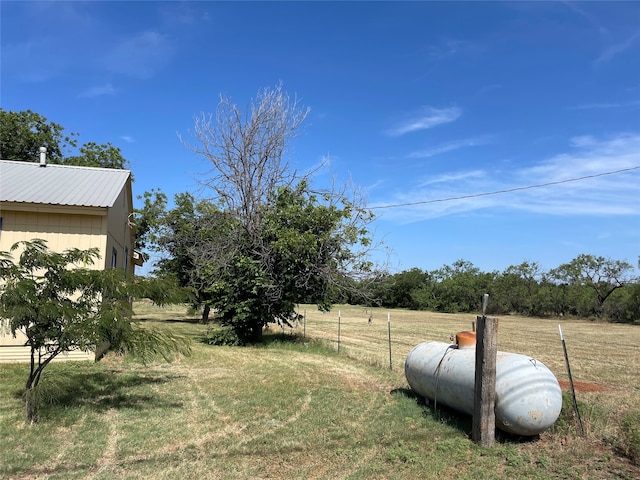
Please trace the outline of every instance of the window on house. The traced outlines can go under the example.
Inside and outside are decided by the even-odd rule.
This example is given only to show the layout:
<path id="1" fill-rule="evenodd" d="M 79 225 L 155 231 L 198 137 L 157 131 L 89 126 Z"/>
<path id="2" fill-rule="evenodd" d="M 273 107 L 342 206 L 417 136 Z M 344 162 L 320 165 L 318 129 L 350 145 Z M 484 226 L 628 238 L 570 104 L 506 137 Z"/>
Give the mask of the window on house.
<path id="1" fill-rule="evenodd" d="M 117 266 L 117 250 L 114 246 L 112 249 L 112 253 L 111 266 L 112 268 L 116 268 Z"/>
<path id="2" fill-rule="evenodd" d="M 129 259 L 129 251 L 128 247 L 125 247 L 124 266 L 125 271 L 127 271 L 128 267 Z"/>

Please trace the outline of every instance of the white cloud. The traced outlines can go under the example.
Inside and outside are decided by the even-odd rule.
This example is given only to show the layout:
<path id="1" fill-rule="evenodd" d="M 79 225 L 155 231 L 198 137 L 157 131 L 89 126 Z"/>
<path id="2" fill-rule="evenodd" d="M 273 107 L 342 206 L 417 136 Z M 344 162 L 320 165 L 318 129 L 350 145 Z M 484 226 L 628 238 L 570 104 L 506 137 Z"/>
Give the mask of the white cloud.
<path id="1" fill-rule="evenodd" d="M 437 60 L 441 60 L 452 56 L 459 52 L 462 47 L 463 49 L 463 42 L 455 39 L 445 39 L 440 41 L 437 45 L 432 45 L 428 48 L 428 52 L 429 56 Z"/>
<path id="2" fill-rule="evenodd" d="M 413 152 L 408 155 L 409 158 L 427 158 L 463 148 L 484 145 L 489 143 L 489 136 L 478 136 L 480 137 L 469 138 L 447 143 L 431 148 Z"/>
<path id="3" fill-rule="evenodd" d="M 28 83 L 42 83 L 58 77 L 71 76 L 78 78 L 77 72 L 80 68 L 84 73 L 91 59 L 100 53 L 94 40 L 101 35 L 96 32 L 96 18 L 90 14 L 94 9 L 93 2 L 11 2 L 11 13 L 3 11 L 7 19 L 15 15 L 15 21 L 19 25 L 28 18 L 27 28 L 20 28 L 19 32 L 7 31 L 2 40 L 2 60 L 3 76 L 7 75 Z M 84 39 L 79 43 L 78 38 Z"/>
<path id="4" fill-rule="evenodd" d="M 421 187 L 429 185 L 446 183 L 453 182 L 465 181 L 471 179 L 480 179 L 486 176 L 484 170 L 474 170 L 472 171 L 458 172 L 431 177 L 423 181 L 420 185 Z"/>
<path id="5" fill-rule="evenodd" d="M 614 103 L 596 103 L 586 104 L 569 107 L 569 109 L 576 110 L 601 109 L 610 109 L 627 108 L 640 107 L 640 99 L 635 101 L 624 102 Z"/>
<path id="6" fill-rule="evenodd" d="M 591 14 L 587 11 L 578 7 L 575 3 L 566 1 L 561 2 L 569 8 L 581 16 L 585 19 L 591 24 L 602 34 L 607 33 L 608 30 L 600 23 L 597 17 Z"/>
<path id="7" fill-rule="evenodd" d="M 169 62 L 176 51 L 168 36 L 155 32 L 147 31 L 135 35 L 119 43 L 106 55 L 105 65 L 110 72 L 141 79 L 147 79 L 152 77 Z"/>
<path id="8" fill-rule="evenodd" d="M 115 89 L 110 83 L 106 84 L 92 87 L 82 92 L 77 96 L 80 98 L 90 98 L 107 95 L 113 96 L 117 93 Z"/>
<path id="9" fill-rule="evenodd" d="M 589 135 L 580 136 L 574 137 L 570 139 L 570 145 L 574 147 L 588 147 L 593 146 L 597 144 L 597 142 L 595 138 Z"/>
<path id="10" fill-rule="evenodd" d="M 41 83 L 59 77 L 79 80 L 89 73 L 105 72 L 141 79 L 151 78 L 171 61 L 176 51 L 176 45 L 169 36 L 152 30 L 125 33 L 116 37 L 113 26 L 109 24 L 109 17 L 102 14 L 96 2 L 50 2 L 21 2 L 19 6 L 21 15 L 29 18 L 29 24 L 35 27 L 23 29 L 11 39 L 7 38 L 2 44 L 2 59 L 3 73 L 29 83 Z M 81 97 L 94 95 L 91 91 L 81 92 Z"/>
<path id="11" fill-rule="evenodd" d="M 191 26 L 199 22 L 205 21 L 209 21 L 209 12 L 204 9 L 198 8 L 197 4 L 195 4 L 184 2 L 169 2 L 160 4 L 159 12 L 162 17 L 166 25 L 180 25 Z"/>
<path id="12" fill-rule="evenodd" d="M 520 175 L 523 179 L 532 176 L 542 181 L 536 183 L 554 182 L 566 179 L 594 175 L 604 172 L 618 170 L 640 165 L 640 134 L 623 133 L 606 139 L 599 139 L 592 136 L 574 137 L 571 141 L 571 145 L 582 149 L 575 153 L 561 153 L 530 168 L 520 170 Z M 606 178 L 599 182 L 607 182 Z"/>
<path id="13" fill-rule="evenodd" d="M 45 24 L 48 28 L 56 28 L 52 26 L 64 25 L 64 27 L 76 28 L 91 27 L 95 24 L 95 17 L 90 14 L 92 5 L 81 2 L 28 2 L 28 13 L 31 18 L 37 17 L 37 21 L 33 22 L 39 25 Z"/>
<path id="14" fill-rule="evenodd" d="M 459 107 L 437 108 L 426 106 L 417 114 L 393 127 L 387 131 L 388 135 L 393 136 L 398 136 L 417 131 L 433 128 L 439 125 L 449 123 L 458 119 L 462 115 L 462 111 Z"/>
<path id="15" fill-rule="evenodd" d="M 607 216 L 624 215 L 640 215 L 640 157 L 640 133 L 622 133 L 608 138 L 599 138 L 587 135 L 570 139 L 570 146 L 574 149 L 540 160 L 536 165 L 515 170 L 509 173 L 477 169 L 472 171 L 452 172 L 422 179 L 391 198 L 377 201 L 372 207 L 386 205 L 415 203 L 415 205 L 374 210 L 384 218 L 407 222 L 411 222 L 487 209 L 497 209 L 551 215 Z M 628 170 L 613 174 L 601 174 L 620 170 Z"/>
<path id="16" fill-rule="evenodd" d="M 20 43 L 7 43 L 2 46 L 2 59 L 4 74 L 10 75 L 28 83 L 41 83 L 60 75 L 68 65 L 68 62 L 60 57 L 51 39 L 43 39 L 31 40 Z"/>
<path id="17" fill-rule="evenodd" d="M 128 135 L 124 135 L 120 136 L 121 139 L 128 143 L 133 143 L 135 142 L 134 138 Z"/>
<path id="18" fill-rule="evenodd" d="M 633 47 L 637 43 L 636 40 L 640 39 L 640 32 L 636 32 L 636 33 L 624 41 L 617 44 L 613 45 L 608 48 L 595 60 L 595 64 L 600 64 L 612 60 L 614 57 L 623 53 L 627 50 Z"/>

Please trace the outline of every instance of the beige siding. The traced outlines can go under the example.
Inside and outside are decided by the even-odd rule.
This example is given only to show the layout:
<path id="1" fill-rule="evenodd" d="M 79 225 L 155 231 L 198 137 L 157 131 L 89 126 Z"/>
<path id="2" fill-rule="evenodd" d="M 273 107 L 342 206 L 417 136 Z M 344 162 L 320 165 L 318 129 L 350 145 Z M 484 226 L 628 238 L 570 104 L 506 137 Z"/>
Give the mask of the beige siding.
<path id="1" fill-rule="evenodd" d="M 120 193 L 113 206 L 108 209 L 108 230 L 106 246 L 107 261 L 105 263 L 106 268 L 111 267 L 114 248 L 117 253 L 117 268 L 126 268 L 129 274 L 134 274 L 134 265 L 132 260 L 134 241 L 133 226 L 131 214 L 133 210 L 131 196 L 130 183 L 127 182 L 126 187 Z"/>
<path id="2" fill-rule="evenodd" d="M 2 320 L 0 318 L 0 362 L 4 363 L 9 362 L 30 362 L 30 348 L 25 345 L 27 338 L 22 332 L 17 332 L 15 337 L 9 332 L 5 325 L 2 324 Z M 95 360 L 94 352 L 78 350 L 58 355 L 54 361 L 79 360 Z"/>
<path id="3" fill-rule="evenodd" d="M 0 362 L 5 363 L 26 363 L 30 362 L 30 348 L 22 346 L 10 346 L 0 345 Z M 95 360 L 95 353 L 78 350 L 60 354 L 51 362 L 68 361 L 78 361 L 82 360 L 93 361 Z"/>
<path id="4" fill-rule="evenodd" d="M 17 242 L 39 238 L 47 241 L 48 246 L 52 251 L 61 252 L 69 248 L 78 248 L 84 250 L 97 247 L 101 258 L 90 268 L 99 269 L 110 268 L 113 248 L 117 250 L 117 268 L 125 268 L 125 252 L 128 256 L 126 263 L 129 274 L 134 274 L 134 265 L 132 261 L 134 239 L 132 225 L 129 221 L 132 210 L 132 199 L 131 184 L 128 180 L 113 205 L 109 208 L 93 207 L 78 207 L 8 202 L 0 203 L 0 216 L 2 220 L 0 231 L 0 251 L 9 251 L 12 245 Z M 0 324 L 0 362 L 28 362 L 30 357 L 30 349 L 24 346 L 26 337 L 19 332 L 15 338 L 4 328 Z M 93 352 L 74 351 L 60 356 L 56 360 L 92 360 L 96 357 Z M 12 253 L 14 259 L 18 258 L 20 249 Z"/>
<path id="5" fill-rule="evenodd" d="M 8 330 L 5 325 L 0 325 L 0 347 L 9 346 L 25 346 L 26 337 L 23 333 L 17 332 L 17 336 L 13 337 Z M 0 324 L 2 321 L 0 319 Z"/>
<path id="6" fill-rule="evenodd" d="M 38 211 L 16 210 L 8 210 L 4 207 L 0 212 L 2 219 L 2 229 L 0 233 L 0 251 L 9 251 L 12 245 L 20 241 L 27 241 L 39 238 L 47 241 L 47 246 L 54 251 L 61 252 L 69 248 L 78 248 L 84 250 L 91 248 L 98 248 L 101 258 L 90 268 L 103 269 L 105 256 L 107 225 L 106 208 L 101 215 L 86 215 L 74 213 L 62 213 L 52 205 L 48 210 L 39 206 Z M 0 328 L 0 362 L 10 362 L 29 361 L 29 347 L 25 347 L 26 336 L 18 331 L 15 338 L 4 328 Z M 94 354 L 90 352 L 83 352 L 77 351 L 61 356 L 60 360 L 89 360 L 94 358 Z M 21 252 L 20 248 L 12 253 L 14 259 L 18 258 Z"/>
<path id="7" fill-rule="evenodd" d="M 51 207 L 50 211 L 31 212 L 25 211 L 1 210 L 0 215 L 2 219 L 2 231 L 0 231 L 0 251 L 8 251 L 15 242 L 39 238 L 47 241 L 47 245 L 52 251 L 61 252 L 69 248 L 77 248 L 81 249 L 98 248 L 101 260 L 97 262 L 92 268 L 101 269 L 105 267 L 107 226 L 106 208 L 103 215 L 88 215 L 61 213 L 57 213 L 55 207 Z M 14 258 L 18 257 L 20 250 L 13 253 Z"/>

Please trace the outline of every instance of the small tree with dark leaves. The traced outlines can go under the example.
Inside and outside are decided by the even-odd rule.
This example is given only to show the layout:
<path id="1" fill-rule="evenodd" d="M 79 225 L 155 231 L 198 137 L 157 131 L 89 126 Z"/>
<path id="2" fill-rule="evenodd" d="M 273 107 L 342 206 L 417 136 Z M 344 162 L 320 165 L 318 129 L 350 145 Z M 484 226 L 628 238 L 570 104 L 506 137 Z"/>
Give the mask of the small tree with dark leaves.
<path id="1" fill-rule="evenodd" d="M 50 251 L 43 240 L 17 242 L 11 248 L 11 252 L 22 250 L 15 264 L 10 252 L 0 252 L 0 319 L 8 323 L 8 329 L 14 337 L 19 331 L 26 336 L 25 345 L 30 348 L 30 368 L 25 387 L 26 423 L 35 423 L 38 419 L 37 388 L 47 365 L 62 353 L 78 350 L 91 350 L 106 342 L 120 351 L 133 353 L 145 361 L 159 354 L 168 360 L 173 353 L 189 353 L 189 341 L 173 334 L 141 328 L 131 321 L 131 296 L 141 294 L 144 283 L 137 285 L 120 269 L 96 270 L 87 268 L 100 256 L 97 249 L 81 250 L 73 248 L 60 253 Z"/>

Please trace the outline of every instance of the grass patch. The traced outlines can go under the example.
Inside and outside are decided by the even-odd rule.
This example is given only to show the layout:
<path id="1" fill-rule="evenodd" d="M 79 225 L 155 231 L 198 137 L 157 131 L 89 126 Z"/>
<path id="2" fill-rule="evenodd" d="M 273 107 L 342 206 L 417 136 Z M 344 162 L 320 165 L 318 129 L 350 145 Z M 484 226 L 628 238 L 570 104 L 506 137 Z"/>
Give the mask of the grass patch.
<path id="1" fill-rule="evenodd" d="M 500 435 L 494 449 L 484 449 L 470 441 L 471 419 L 440 407 L 436 411 L 408 388 L 403 371 L 404 357 L 415 344 L 428 339 L 448 342 L 449 334 L 469 328 L 474 316 L 440 315 L 393 310 L 391 318 L 393 365 L 389 369 L 386 313 L 374 310 L 374 323 L 368 326 L 369 312 L 342 305 L 341 354 L 337 353 L 337 316 L 307 310 L 306 323 L 281 332 L 266 332 L 264 345 L 252 347 L 214 347 L 195 341 L 192 355 L 170 363 L 158 362 L 145 366 L 110 355 L 98 363 L 53 364 L 43 379 L 49 400 L 41 409 L 41 423 L 24 427 L 22 392 L 28 365 L 0 365 L 0 439 L 0 478 L 110 479 L 115 477 L 167 479 L 184 478 L 238 479 L 255 478 L 353 479 L 460 478 L 476 479 L 639 478 L 640 470 L 630 459 L 637 459 L 638 391 L 627 387 L 638 383 L 637 347 L 640 329 L 583 322 L 563 322 L 575 380 L 606 386 L 605 390 L 578 392 L 579 406 L 588 435 L 578 437 L 570 397 L 565 392 L 563 414 L 554 428 L 529 441 Z M 564 376 L 564 359 L 555 321 L 510 318 L 500 319 L 499 348 L 531 355 L 548 365 L 560 379 Z M 177 307 L 158 309 L 146 304 L 135 304 L 143 324 L 170 329 L 195 339 L 202 338 L 208 327 Z"/>
<path id="2" fill-rule="evenodd" d="M 634 463 L 640 465 L 640 412 L 634 412 L 625 415 L 622 420 L 621 426 L 622 436 L 621 434 L 620 448 L 624 454 L 628 456 Z"/>

